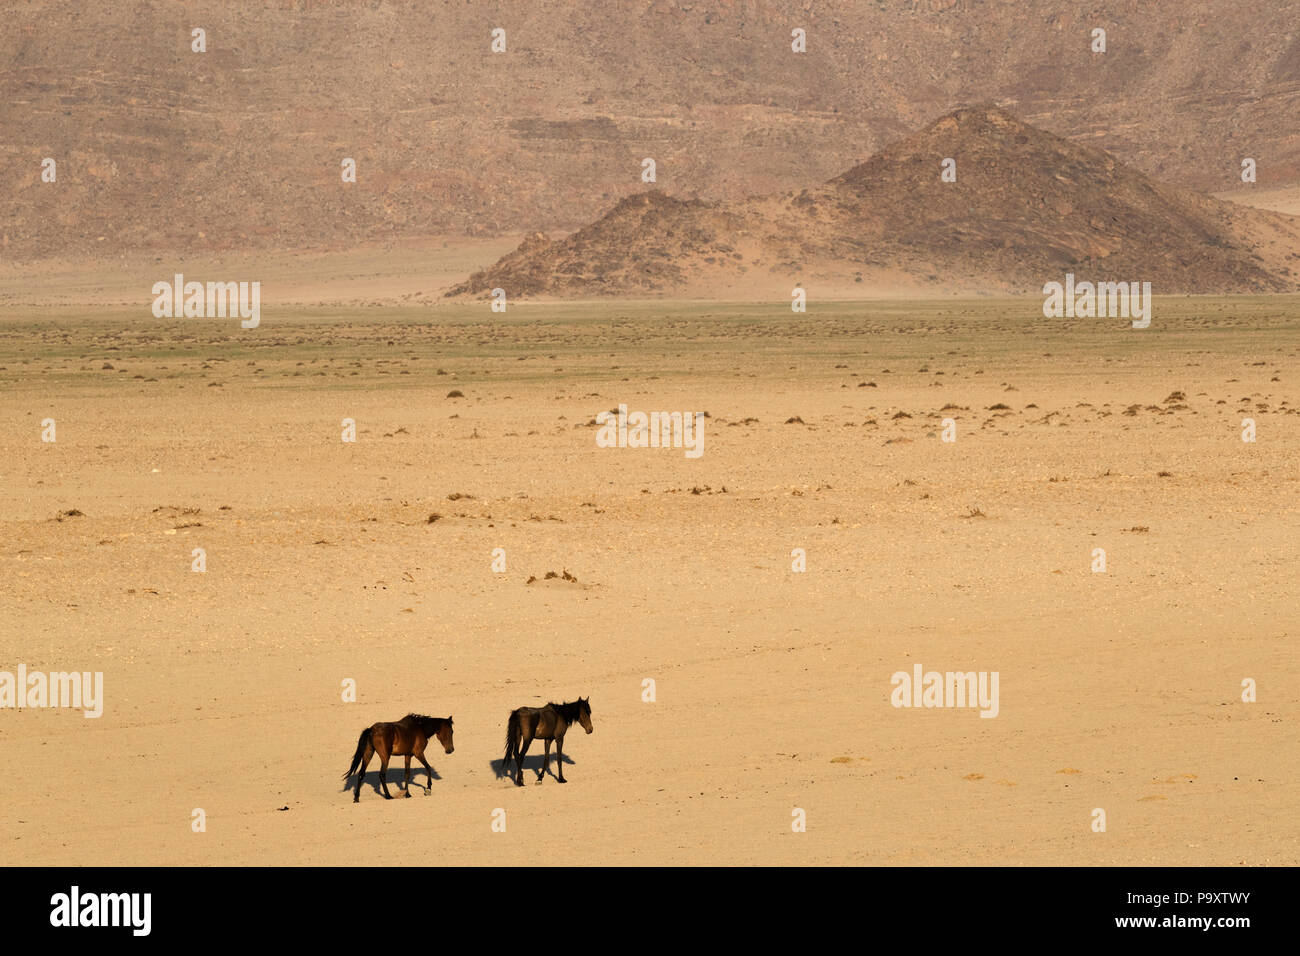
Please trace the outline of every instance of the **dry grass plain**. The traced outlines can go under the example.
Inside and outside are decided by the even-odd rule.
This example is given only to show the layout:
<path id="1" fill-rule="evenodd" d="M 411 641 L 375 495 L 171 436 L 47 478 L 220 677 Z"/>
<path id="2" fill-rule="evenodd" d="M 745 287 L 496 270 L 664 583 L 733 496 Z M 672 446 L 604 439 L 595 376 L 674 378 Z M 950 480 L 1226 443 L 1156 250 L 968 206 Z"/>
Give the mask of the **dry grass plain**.
<path id="1" fill-rule="evenodd" d="M 805 317 L 780 306 L 673 303 L 514 306 L 502 317 L 481 304 L 402 309 L 266 308 L 256 332 L 228 320 L 153 320 L 145 308 L 20 308 L 0 322 L 0 669 L 103 671 L 107 704 L 99 720 L 56 708 L 0 712 L 0 744 L 10 769 L 0 787 L 0 846 L 7 864 L 1300 864 L 1297 734 L 1300 540 L 1300 299 L 1157 299 L 1151 329 L 1133 331 L 1124 320 L 1044 320 L 1039 299 L 813 304 Z M 362 726 L 413 711 L 455 716 L 456 753 L 433 755 L 433 795 L 386 802 L 375 793 L 375 763 L 357 806 L 340 781 Z M 494 773 L 512 707 L 590 694 L 596 733 L 569 736 L 567 783 L 515 788 Z M 633 409 L 706 410 L 705 452 L 596 448 L 593 415 L 623 401 Z M 999 671 L 1000 714 L 890 707 L 890 674 L 919 662 L 927 669 Z M 956 419 L 957 442 L 939 441 L 941 418 Z M 791 549 L 807 549 L 808 571 L 791 573 Z M 342 418 L 356 419 L 358 442 L 340 442 Z M 206 549 L 207 573 L 190 572 L 192 548 Z M 1242 679 L 1258 681 L 1258 703 L 1241 702 Z M 793 807 L 807 811 L 807 833 L 790 832 Z M 1090 572 L 1095 547 L 1108 552 L 1107 573 Z M 39 441 L 44 418 L 57 420 L 57 442 Z M 1258 442 L 1240 440 L 1246 416 L 1258 422 Z M 343 679 L 357 681 L 358 703 L 341 701 Z M 507 810 L 507 832 L 491 832 L 493 809 Z M 657 702 L 641 702 L 643 678 L 656 680 Z M 191 832 L 192 809 L 205 809 L 207 832 Z M 1107 833 L 1090 831 L 1096 807 L 1107 811 Z M 507 550 L 506 573 L 490 570 L 496 547 Z"/>

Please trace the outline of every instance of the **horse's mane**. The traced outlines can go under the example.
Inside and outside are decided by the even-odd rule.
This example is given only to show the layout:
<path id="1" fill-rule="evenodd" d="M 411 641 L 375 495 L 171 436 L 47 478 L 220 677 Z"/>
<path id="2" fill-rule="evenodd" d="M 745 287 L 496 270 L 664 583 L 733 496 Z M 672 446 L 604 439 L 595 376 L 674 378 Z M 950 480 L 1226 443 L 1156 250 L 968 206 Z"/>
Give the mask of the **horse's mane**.
<path id="1" fill-rule="evenodd" d="M 426 715 L 411 712 L 406 715 L 405 720 L 421 723 L 431 722 L 442 723 L 448 722 L 448 718 L 431 717 Z"/>
<path id="2" fill-rule="evenodd" d="M 577 720 L 583 709 L 584 702 L 580 699 L 572 702 L 558 704 L 551 702 L 547 705 L 553 708 L 567 721 L 572 722 Z M 589 704 L 586 709 L 589 710 Z"/>

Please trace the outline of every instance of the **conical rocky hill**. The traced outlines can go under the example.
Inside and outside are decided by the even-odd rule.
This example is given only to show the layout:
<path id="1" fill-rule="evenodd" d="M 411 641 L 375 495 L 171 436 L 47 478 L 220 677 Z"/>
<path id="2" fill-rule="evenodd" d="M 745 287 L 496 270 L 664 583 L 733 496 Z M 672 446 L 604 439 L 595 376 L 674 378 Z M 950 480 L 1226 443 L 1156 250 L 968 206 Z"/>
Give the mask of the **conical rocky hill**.
<path id="1" fill-rule="evenodd" d="M 933 291 L 1033 291 L 1069 272 L 1094 280 L 1150 282 L 1157 293 L 1277 292 L 1300 286 L 1300 220 L 1239 206 L 1159 184 L 1110 155 L 1032 127 L 996 106 L 961 109 L 880 152 L 836 178 L 797 193 L 723 203 L 676 200 L 655 191 L 628 197 L 591 225 L 554 242 L 538 234 L 502 260 L 453 289 L 450 294 L 479 294 L 501 287 L 510 295 L 572 298 L 608 295 L 731 295 L 748 290 L 762 295 L 799 284 L 843 290 L 858 283 L 874 290 L 888 284 Z M 956 181 L 943 181 L 944 160 L 952 160 Z"/>

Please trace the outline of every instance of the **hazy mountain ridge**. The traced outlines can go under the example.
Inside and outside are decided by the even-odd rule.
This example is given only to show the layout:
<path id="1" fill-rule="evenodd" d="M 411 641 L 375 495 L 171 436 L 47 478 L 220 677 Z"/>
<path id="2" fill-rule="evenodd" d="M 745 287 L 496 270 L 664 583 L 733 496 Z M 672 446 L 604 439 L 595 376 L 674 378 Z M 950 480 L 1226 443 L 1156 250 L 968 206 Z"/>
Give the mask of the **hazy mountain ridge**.
<path id="1" fill-rule="evenodd" d="M 1102 3 L 1081 14 L 1045 0 L 797 3 L 727 0 L 714 3 L 548 0 L 532 3 L 394 2 L 136 3 L 128 17 L 106 0 L 51 0 L 12 7 L 0 27 L 0 172 L 0 253 L 11 259 L 113 257 L 122 249 L 197 254 L 228 249 L 325 249 L 435 235 L 481 235 L 575 229 L 642 189 L 640 160 L 656 158 L 659 189 L 712 201 L 778 193 L 828 179 L 934 117 L 964 104 L 995 100 L 1036 125 L 1103 148 L 1166 182 L 1209 190 L 1233 187 L 1244 155 L 1259 160 L 1261 186 L 1300 179 L 1300 3 L 1274 0 L 1245 18 L 1232 0 L 1189 0 L 1169 8 L 1136 2 Z M 1108 29 L 1108 53 L 1090 53 L 1087 34 L 1094 25 Z M 344 185 L 338 173 L 344 156 L 358 160 L 358 183 Z M 39 181 L 45 155 L 59 161 L 57 185 Z M 508 53 L 490 53 L 490 30 L 507 29 Z M 792 28 L 808 30 L 808 53 L 790 52 Z M 190 29 L 206 29 L 208 53 L 190 52 Z"/>

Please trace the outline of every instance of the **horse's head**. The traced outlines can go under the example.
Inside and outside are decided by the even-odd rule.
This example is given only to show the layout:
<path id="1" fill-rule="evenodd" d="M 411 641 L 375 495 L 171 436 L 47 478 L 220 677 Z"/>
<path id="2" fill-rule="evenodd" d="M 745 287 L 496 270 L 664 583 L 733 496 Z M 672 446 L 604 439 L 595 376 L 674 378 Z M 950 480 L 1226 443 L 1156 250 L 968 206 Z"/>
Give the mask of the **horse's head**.
<path id="1" fill-rule="evenodd" d="M 580 697 L 578 701 L 578 719 L 580 724 L 587 734 L 591 734 L 593 730 L 591 718 L 591 710 L 588 699 Z"/>
<path id="2" fill-rule="evenodd" d="M 450 716 L 443 721 L 441 726 L 436 735 L 437 740 L 443 745 L 446 754 L 450 754 L 454 752 L 453 734 L 453 726 L 452 719 Z"/>

